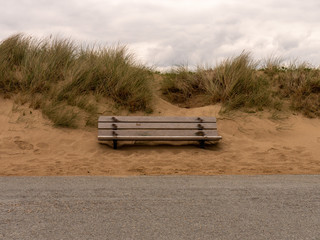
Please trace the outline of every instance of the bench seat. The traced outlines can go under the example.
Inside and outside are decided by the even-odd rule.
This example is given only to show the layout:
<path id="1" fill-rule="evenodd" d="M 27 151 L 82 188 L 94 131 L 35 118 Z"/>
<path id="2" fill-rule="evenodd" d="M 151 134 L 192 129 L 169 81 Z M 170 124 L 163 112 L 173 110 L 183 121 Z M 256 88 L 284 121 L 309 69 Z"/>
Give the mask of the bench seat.
<path id="1" fill-rule="evenodd" d="M 217 130 L 216 117 L 175 117 L 131 116 L 100 116 L 98 122 L 98 141 L 113 141 L 114 148 L 117 148 L 117 141 L 133 140 L 140 141 L 199 141 L 202 147 L 204 145 L 204 141 L 218 141 L 222 138 L 218 134 Z"/>

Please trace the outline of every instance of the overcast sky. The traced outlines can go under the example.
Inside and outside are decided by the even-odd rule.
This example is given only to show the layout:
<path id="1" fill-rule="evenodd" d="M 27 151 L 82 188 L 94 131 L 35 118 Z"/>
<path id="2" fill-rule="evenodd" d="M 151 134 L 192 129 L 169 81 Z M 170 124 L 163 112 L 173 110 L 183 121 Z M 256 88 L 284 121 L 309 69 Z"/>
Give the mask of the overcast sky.
<path id="1" fill-rule="evenodd" d="M 95 43 L 111 45 L 117 43 L 126 44 L 138 59 L 149 65 L 164 67 L 183 64 L 194 65 L 214 64 L 227 57 L 239 55 L 243 50 L 250 51 L 255 59 L 263 59 L 274 55 L 289 59 L 297 58 L 301 61 L 306 61 L 318 67 L 320 63 L 320 0 L 314 0 L 203 0 L 0 0 L 0 40 L 20 32 L 39 37 L 45 37 L 51 34 L 69 38 L 84 43 Z"/>

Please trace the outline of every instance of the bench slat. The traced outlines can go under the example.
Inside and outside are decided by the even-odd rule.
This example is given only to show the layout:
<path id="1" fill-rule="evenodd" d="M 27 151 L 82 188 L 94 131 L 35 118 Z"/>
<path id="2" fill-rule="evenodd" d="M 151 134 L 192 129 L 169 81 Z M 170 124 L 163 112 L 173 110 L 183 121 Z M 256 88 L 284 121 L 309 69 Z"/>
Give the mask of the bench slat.
<path id="1" fill-rule="evenodd" d="M 114 130 L 116 131 L 110 130 L 98 130 L 98 138 L 100 141 L 107 140 L 165 140 L 163 139 L 170 140 L 179 140 L 183 139 L 188 140 L 199 140 L 203 139 L 210 140 L 208 139 L 217 140 L 222 137 L 219 137 L 216 130 L 203 130 L 204 136 L 197 134 L 198 130 Z M 117 135 L 113 135 L 114 132 Z"/>
<path id="2" fill-rule="evenodd" d="M 115 123 L 99 122 L 98 124 L 98 128 L 101 129 L 114 129 L 116 125 L 117 130 L 118 129 L 157 129 L 161 130 L 172 129 L 172 130 L 179 129 L 191 129 L 198 130 L 199 126 L 198 127 L 199 124 L 205 129 L 215 130 L 218 128 L 217 127 L 216 123 L 150 123 L 129 123 L 119 122 Z"/>
<path id="3" fill-rule="evenodd" d="M 198 123 L 201 121 L 196 117 L 174 117 L 154 116 L 100 116 L 98 122 L 116 122 L 112 119 L 114 118 L 116 119 L 120 122 L 131 122 L 135 123 L 142 122 L 158 122 L 167 123 L 174 122 L 178 123 L 193 122 Z M 217 118 L 213 117 L 198 117 L 201 118 L 203 122 L 211 122 L 215 123 Z"/>
<path id="4" fill-rule="evenodd" d="M 134 136 L 136 137 L 128 136 L 120 136 L 116 139 L 113 138 L 109 136 L 99 136 L 98 139 L 100 141 L 109 141 L 113 140 L 122 141 L 199 141 L 203 140 L 208 141 L 218 141 L 223 137 L 219 136 Z"/>

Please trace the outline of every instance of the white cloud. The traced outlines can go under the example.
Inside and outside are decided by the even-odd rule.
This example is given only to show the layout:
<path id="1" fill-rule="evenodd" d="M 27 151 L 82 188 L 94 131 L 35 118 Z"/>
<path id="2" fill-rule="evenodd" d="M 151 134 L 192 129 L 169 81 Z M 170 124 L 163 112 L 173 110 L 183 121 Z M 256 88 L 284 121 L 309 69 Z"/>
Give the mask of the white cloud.
<path id="1" fill-rule="evenodd" d="M 317 26 L 320 20 L 320 2 L 316 0 L 307 0 L 303 1 L 295 0 L 263 0 L 252 1 L 246 0 L 239 1 L 231 0 L 174 0 L 153 1 L 141 0 L 118 0 L 114 1 L 106 0 L 51 1 L 45 0 L 13 0 L 9 1 L 1 0 L 2 7 L 0 11 L 0 39 L 6 38 L 10 35 L 19 32 L 40 36 L 46 36 L 50 34 L 57 34 L 90 43 L 119 43 L 127 44 L 132 51 L 144 62 L 162 67 L 187 63 L 191 65 L 204 64 L 215 64 L 217 60 L 236 55 L 243 50 L 251 51 L 256 58 L 264 58 L 274 54 L 288 58 L 297 58 L 303 61 L 308 61 L 318 66 L 320 62 L 320 57 L 317 53 L 320 49 L 320 28 Z"/>

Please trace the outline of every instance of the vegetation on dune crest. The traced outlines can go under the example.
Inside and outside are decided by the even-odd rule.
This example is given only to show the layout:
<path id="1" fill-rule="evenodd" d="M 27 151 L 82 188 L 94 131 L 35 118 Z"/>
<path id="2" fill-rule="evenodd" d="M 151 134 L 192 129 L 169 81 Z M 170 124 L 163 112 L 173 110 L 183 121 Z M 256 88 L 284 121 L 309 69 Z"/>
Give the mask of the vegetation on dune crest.
<path id="1" fill-rule="evenodd" d="M 97 49 L 91 48 L 82 48 L 76 45 L 72 41 L 64 39 L 36 39 L 18 34 L 6 39 L 0 43 L 0 92 L 6 96 L 18 93 L 30 98 L 26 101 L 34 108 L 38 108 L 58 126 L 76 127 L 79 119 L 84 119 L 90 125 L 96 122 L 92 120 L 97 118 L 97 99 L 105 97 L 126 108 L 130 111 L 146 111 L 150 112 L 152 95 L 150 84 L 153 76 L 150 69 L 136 62 L 133 55 L 129 54 L 126 47 L 120 46 Z"/>
<path id="2" fill-rule="evenodd" d="M 253 61 L 249 53 L 244 52 L 236 57 L 227 59 L 216 66 L 212 68 L 199 68 L 194 72 L 188 71 L 187 67 L 183 66 L 173 70 L 170 73 L 164 74 L 164 80 L 162 84 L 162 93 L 168 100 L 174 103 L 180 103 L 188 101 L 192 102 L 192 98 L 198 95 L 205 99 L 207 104 L 222 103 L 226 111 L 237 109 L 242 109 L 247 110 L 254 109 L 254 111 L 261 110 L 265 108 L 281 110 L 284 102 L 289 102 L 292 109 L 300 112 L 309 117 L 313 117 L 320 116 L 320 70 L 312 68 L 305 63 L 299 64 L 292 64 L 285 66 L 279 58 L 272 58 L 267 60 L 262 69 L 258 68 L 258 62 Z"/>
<path id="3" fill-rule="evenodd" d="M 267 87 L 267 82 L 262 78 L 255 76 L 255 70 L 257 66 L 257 63 L 253 61 L 248 53 L 243 53 L 239 56 L 234 58 L 229 58 L 221 63 L 213 69 L 205 70 L 200 70 L 199 74 L 203 75 L 203 80 L 205 84 L 205 89 L 210 98 L 214 102 L 222 102 L 227 109 L 251 108 L 254 107 L 260 109 L 271 104 L 271 101 Z M 207 74 L 208 70 L 212 74 Z"/>
<path id="4" fill-rule="evenodd" d="M 283 100 L 288 100 L 292 109 L 303 113 L 306 117 L 320 117 L 320 70 L 312 67 L 305 63 L 298 64 L 292 63 L 288 67 L 282 66 L 279 64 L 274 64 L 272 68 L 268 67 L 262 69 L 266 79 L 273 84 L 274 88 L 273 93 L 278 97 Z"/>
<path id="5" fill-rule="evenodd" d="M 263 78 L 255 76 L 257 63 L 253 61 L 248 53 L 243 53 L 237 57 L 227 59 L 219 64 L 214 68 L 198 68 L 194 73 L 186 71 L 185 67 L 178 68 L 178 69 L 170 74 L 167 74 L 162 86 L 163 93 L 172 101 L 176 101 L 176 95 L 183 95 L 182 101 L 196 94 L 204 94 L 211 104 L 220 102 L 223 103 L 226 108 L 231 110 L 234 109 L 255 107 L 261 109 L 262 107 L 270 105 L 272 101 L 269 95 L 268 83 Z"/>
<path id="6" fill-rule="evenodd" d="M 199 79 L 197 73 L 189 71 L 187 66 L 179 66 L 178 68 L 174 69 L 171 73 L 167 73 L 163 75 L 163 80 L 161 86 L 162 93 L 165 95 L 168 100 L 174 103 L 184 103 L 188 101 L 192 96 L 199 94 L 204 93 L 204 89 L 201 83 L 201 79 Z"/>
<path id="7" fill-rule="evenodd" d="M 79 123 L 88 125 L 95 126 L 99 112 L 98 108 L 101 100 L 108 101 L 129 111 L 144 111 L 148 113 L 152 112 L 151 104 L 153 95 L 152 80 L 155 73 L 150 68 L 137 63 L 133 55 L 128 53 L 127 49 L 123 46 L 100 48 L 80 47 L 70 40 L 53 38 L 37 39 L 20 34 L 16 34 L 0 42 L 0 93 L 6 97 L 15 96 L 22 104 L 29 103 L 32 108 L 42 110 L 43 114 L 53 121 L 56 126 L 71 127 L 78 127 Z M 271 58 L 266 61 L 262 65 L 252 59 L 249 53 L 243 52 L 239 56 L 227 59 L 212 67 L 198 67 L 196 71 L 189 71 L 188 67 L 182 65 L 168 73 L 160 74 L 163 79 L 161 86 L 162 95 L 168 100 L 186 107 L 221 103 L 226 111 L 241 109 L 247 111 L 258 111 L 266 108 L 280 110 L 289 103 L 290 109 L 300 112 L 309 117 L 320 117 L 320 70 L 312 67 L 305 63 L 284 65 L 280 58 Z"/>

